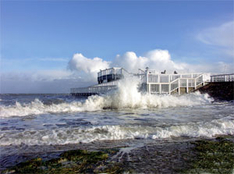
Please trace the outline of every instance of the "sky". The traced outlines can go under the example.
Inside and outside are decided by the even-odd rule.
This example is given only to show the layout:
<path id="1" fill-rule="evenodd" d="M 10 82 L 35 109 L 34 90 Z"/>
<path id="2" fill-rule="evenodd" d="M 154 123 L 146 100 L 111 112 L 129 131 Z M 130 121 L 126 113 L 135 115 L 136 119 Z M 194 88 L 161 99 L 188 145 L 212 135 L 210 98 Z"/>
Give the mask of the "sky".
<path id="1" fill-rule="evenodd" d="M 153 1 L 130 1 L 91 1 L 65 1 L 60 0 L 42 1 L 0 0 L 0 7 L 0 88 L 0 93 L 69 93 L 71 87 L 83 87 L 89 85 L 96 84 L 96 74 L 99 70 L 115 66 L 121 66 L 132 72 L 147 66 L 160 72 L 166 69 L 171 71 L 176 70 L 180 72 L 201 72 L 214 74 L 225 73 L 234 73 L 234 2 L 230 0 L 221 1 L 185 0 Z"/>

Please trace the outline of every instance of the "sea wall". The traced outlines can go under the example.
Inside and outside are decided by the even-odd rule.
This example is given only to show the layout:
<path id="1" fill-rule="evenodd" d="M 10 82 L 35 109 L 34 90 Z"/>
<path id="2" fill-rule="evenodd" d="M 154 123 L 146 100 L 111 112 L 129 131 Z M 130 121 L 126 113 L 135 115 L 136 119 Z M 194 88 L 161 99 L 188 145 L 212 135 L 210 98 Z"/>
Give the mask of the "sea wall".
<path id="1" fill-rule="evenodd" d="M 216 100 L 228 100 L 226 101 L 234 100 L 234 82 L 211 82 L 206 85 L 201 87 L 202 88 L 196 89 L 202 93 L 207 93 Z"/>

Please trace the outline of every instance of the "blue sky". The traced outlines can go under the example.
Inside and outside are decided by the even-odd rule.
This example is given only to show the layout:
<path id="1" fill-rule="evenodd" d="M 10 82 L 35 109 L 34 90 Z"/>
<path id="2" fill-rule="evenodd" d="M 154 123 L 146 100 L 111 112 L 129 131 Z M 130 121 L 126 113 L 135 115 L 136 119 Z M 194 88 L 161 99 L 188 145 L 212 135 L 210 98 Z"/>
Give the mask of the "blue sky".
<path id="1" fill-rule="evenodd" d="M 234 16 L 233 1 L 118 1 L 28 1 L 3 1 L 1 3 L 1 74 L 2 76 L 0 92 L 27 92 L 23 82 L 27 81 L 29 86 L 33 84 L 34 86 L 27 88 L 28 92 L 47 92 L 43 86 L 44 81 L 47 73 L 50 73 L 52 84 L 54 80 L 65 80 L 58 77 L 59 74 L 72 84 L 78 86 L 88 81 L 81 78 L 79 74 L 73 75 L 67 69 L 74 54 L 79 53 L 90 59 L 98 57 L 104 61 L 113 62 L 117 54 L 122 55 L 129 51 L 135 52 L 137 56 L 143 56 L 148 52 L 155 49 L 168 50 L 171 58 L 175 62 L 199 65 L 214 63 L 214 67 L 221 62 L 227 67 L 227 72 L 233 70 L 228 65 L 233 65 L 234 45 L 231 39 L 234 39 L 233 29 Z M 19 88 L 12 88 L 16 79 L 22 79 L 16 84 L 23 83 Z M 57 92 L 67 92 L 69 85 L 62 90 Z M 42 86 L 40 89 L 36 88 L 37 83 Z M 29 76 L 33 73 L 35 77 Z M 10 76 L 13 80 L 9 82 Z M 50 84 L 47 79 L 46 84 Z"/>

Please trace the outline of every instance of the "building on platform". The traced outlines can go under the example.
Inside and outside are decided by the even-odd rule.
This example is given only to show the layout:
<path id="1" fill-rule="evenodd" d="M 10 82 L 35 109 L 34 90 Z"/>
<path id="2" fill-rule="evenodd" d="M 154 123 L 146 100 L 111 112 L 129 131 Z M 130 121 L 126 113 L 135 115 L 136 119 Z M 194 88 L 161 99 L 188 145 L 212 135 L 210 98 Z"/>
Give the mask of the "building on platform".
<path id="1" fill-rule="evenodd" d="M 98 94 L 103 94 L 118 88 L 118 84 L 122 79 L 127 78 L 136 77 L 140 80 L 139 87 L 139 91 L 144 93 L 155 94 L 178 94 L 178 95 L 191 92 L 202 86 L 204 83 L 204 74 L 200 73 L 179 73 L 175 71 L 173 73 L 169 73 L 165 70 L 159 74 L 156 70 L 149 69 L 148 67 L 144 70 L 139 69 L 137 73 L 130 73 L 123 68 L 119 67 L 114 67 L 98 71 L 97 78 L 98 84 L 92 86 L 81 88 L 71 88 L 71 95 L 86 96 Z"/>

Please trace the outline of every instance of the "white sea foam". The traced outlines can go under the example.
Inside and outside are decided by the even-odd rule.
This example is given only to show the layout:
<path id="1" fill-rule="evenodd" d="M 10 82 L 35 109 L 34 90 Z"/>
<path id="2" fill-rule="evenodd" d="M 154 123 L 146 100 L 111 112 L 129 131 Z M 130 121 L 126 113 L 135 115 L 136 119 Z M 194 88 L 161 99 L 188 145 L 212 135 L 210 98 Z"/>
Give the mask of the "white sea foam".
<path id="1" fill-rule="evenodd" d="M 89 111 L 96 111 L 108 108 L 113 109 L 119 109 L 130 108 L 134 109 L 159 108 L 175 107 L 200 105 L 209 103 L 213 100 L 206 94 L 194 93 L 180 96 L 166 95 L 155 95 L 143 94 L 138 91 L 137 87 L 138 83 L 137 80 L 125 80 L 119 84 L 119 88 L 111 93 L 101 96 L 90 96 L 86 101 L 82 102 L 75 101 L 70 103 L 53 103 L 50 105 L 43 104 L 39 99 L 36 99 L 32 102 L 28 104 L 21 104 L 17 102 L 15 105 L 8 106 L 4 106 L 0 105 L 0 115 L 3 119 L 5 117 L 18 116 L 22 116 L 43 114 L 54 113 L 67 113 Z"/>
<path id="2" fill-rule="evenodd" d="M 133 126 L 127 125 L 129 126 L 110 125 L 93 127 L 85 128 L 78 128 L 74 129 L 68 128 L 49 130 L 29 130 L 21 132 L 2 132 L 0 135 L 0 146 L 11 145 L 18 145 L 22 144 L 33 145 L 57 145 L 75 143 L 81 143 L 79 142 L 87 143 L 95 141 L 104 140 L 114 140 L 139 139 L 169 139 L 172 137 L 179 137 L 183 136 L 190 137 L 212 137 L 216 135 L 224 135 L 229 134 L 234 135 L 234 120 L 227 118 L 222 119 L 214 120 L 213 121 L 204 123 L 191 123 L 184 125 L 173 126 L 163 127 L 141 126 L 137 125 Z"/>
<path id="3" fill-rule="evenodd" d="M 96 111 L 101 110 L 106 108 L 115 109 L 119 109 L 130 108 L 134 109 L 159 108 L 175 107 L 200 105 L 210 103 L 210 100 L 206 94 L 205 95 L 197 93 L 181 96 L 168 96 L 170 95 L 163 96 L 159 96 L 145 95 L 137 94 L 139 95 L 134 97 L 129 93 L 124 91 L 121 95 L 114 93 L 113 95 L 99 96 L 91 96 L 84 102 L 77 102 L 54 104 L 48 105 L 44 104 L 38 99 L 36 99 L 32 102 L 28 104 L 21 104 L 17 102 L 15 105 L 9 106 L 0 106 L 0 115 L 3 119 L 4 117 L 19 116 L 23 116 L 44 114 L 63 113 L 81 112 L 88 111 Z"/>

